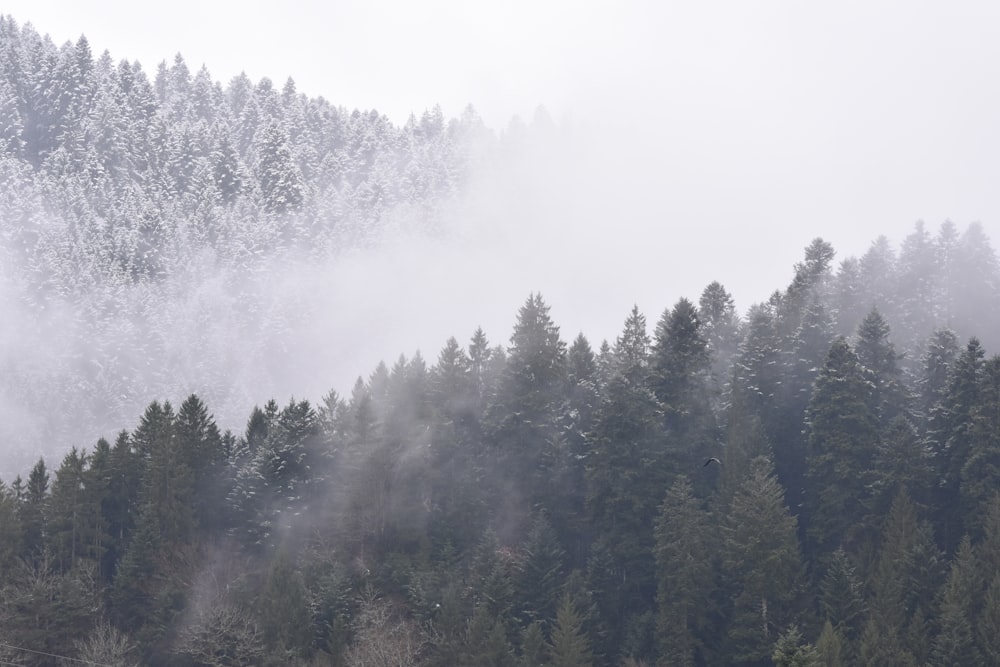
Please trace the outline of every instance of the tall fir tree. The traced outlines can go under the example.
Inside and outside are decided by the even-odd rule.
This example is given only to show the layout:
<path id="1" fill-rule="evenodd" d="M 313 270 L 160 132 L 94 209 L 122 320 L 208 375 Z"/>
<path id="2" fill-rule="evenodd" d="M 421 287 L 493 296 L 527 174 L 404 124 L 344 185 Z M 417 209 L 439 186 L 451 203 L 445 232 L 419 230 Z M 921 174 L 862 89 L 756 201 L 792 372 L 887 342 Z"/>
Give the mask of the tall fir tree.
<path id="1" fill-rule="evenodd" d="M 951 563 L 947 579 L 939 594 L 937 618 L 941 628 L 934 638 L 932 654 L 934 665 L 979 665 L 984 664 L 975 641 L 973 620 L 975 612 L 974 602 L 981 592 L 983 584 L 976 571 L 971 540 L 966 536 L 960 543 L 957 551 Z"/>
<path id="2" fill-rule="evenodd" d="M 922 359 L 922 372 L 917 379 L 916 392 L 916 424 L 927 449 L 932 451 L 931 426 L 947 394 L 950 374 L 959 353 L 958 338 L 951 329 L 940 329 L 932 332 Z"/>
<path id="3" fill-rule="evenodd" d="M 629 601 L 633 608 L 642 610 L 651 609 L 655 590 L 653 544 L 652 536 L 658 496 L 669 482 L 672 471 L 663 452 L 661 417 L 658 403 L 650 390 L 643 384 L 633 384 L 626 376 L 617 375 L 609 384 L 606 396 L 598 409 L 586 459 L 587 497 L 586 504 L 594 542 L 603 545 L 613 563 L 612 568 L 619 580 L 616 598 Z M 619 620 L 625 610 L 619 608 L 612 613 Z"/>
<path id="4" fill-rule="evenodd" d="M 680 299 L 671 310 L 664 312 L 655 330 L 650 373 L 653 391 L 662 406 L 667 437 L 667 448 L 677 471 L 693 470 L 708 457 L 718 454 L 719 433 L 711 402 L 711 355 L 695 306 L 686 299 Z"/>
<path id="5" fill-rule="evenodd" d="M 936 464 L 936 475 L 940 481 L 935 500 L 937 511 L 937 521 L 947 551 L 951 551 L 965 533 L 965 518 L 962 512 L 960 493 L 962 470 L 971 453 L 973 414 L 980 400 L 985 351 L 978 339 L 972 337 L 958 357 L 951 372 L 946 395 L 932 415 L 929 437 Z"/>
<path id="6" fill-rule="evenodd" d="M 666 664 L 688 667 L 698 664 L 703 648 L 710 610 L 710 601 L 713 595 L 714 559 L 715 548 L 709 517 L 693 494 L 692 486 L 685 476 L 679 476 L 666 493 L 655 528 L 657 573 L 657 605 L 658 609 L 657 630 L 659 660 Z"/>
<path id="7" fill-rule="evenodd" d="M 500 470 L 513 490 L 500 498 L 503 502 L 526 503 L 519 512 L 544 505 L 550 490 L 541 481 L 548 478 L 559 447 L 558 407 L 565 390 L 566 374 L 566 346 L 560 338 L 559 329 L 549 316 L 549 307 L 539 294 L 531 294 L 519 311 L 497 398 L 491 407 L 489 418 Z"/>
<path id="8" fill-rule="evenodd" d="M 722 566 L 731 596 L 731 614 L 728 622 L 726 658 L 732 663 L 758 661 L 769 655 L 774 641 L 785 628 L 799 621 L 801 612 L 792 605 L 802 583 L 803 571 L 797 534 L 797 521 L 785 504 L 784 492 L 774 475 L 773 466 L 768 459 L 761 457 L 752 461 L 749 473 L 733 497 L 723 525 Z"/>
<path id="9" fill-rule="evenodd" d="M 837 633 L 838 654 L 847 662 L 857 659 L 860 637 L 867 614 L 863 584 L 847 553 L 839 547 L 831 556 L 825 573 L 819 587 L 819 599 L 821 611 L 827 622 L 831 624 L 831 631 Z"/>
<path id="10" fill-rule="evenodd" d="M 30 471 L 23 496 L 19 502 L 18 518 L 21 529 L 20 543 L 22 556 L 28 563 L 41 563 L 45 554 L 45 542 L 47 535 L 47 524 L 49 512 L 49 477 L 44 460 L 40 458 Z"/>
<path id="11" fill-rule="evenodd" d="M 72 570 L 76 565 L 78 560 L 84 556 L 97 520 L 96 512 L 86 503 L 85 488 L 85 474 L 87 463 L 86 453 L 82 454 L 73 447 L 64 458 L 56 473 L 49 500 L 49 515 L 47 541 L 51 555 L 57 567 L 62 571 Z"/>
<path id="12" fill-rule="evenodd" d="M 910 408 L 910 399 L 908 391 L 902 382 L 902 373 L 898 363 L 900 358 L 889 338 L 891 330 L 887 322 L 878 310 L 873 309 L 865 318 L 859 327 L 854 349 L 862 366 L 865 370 L 866 378 L 872 389 L 868 396 L 872 411 L 879 417 L 880 424 L 884 427 L 891 423 L 897 416 L 909 414 Z"/>
<path id="13" fill-rule="evenodd" d="M 711 368 L 712 396 L 715 401 L 720 401 L 723 390 L 729 379 L 729 371 L 739 346 L 741 321 L 735 307 L 735 302 L 731 294 L 718 282 L 712 282 L 703 291 L 698 302 L 698 314 L 711 356 Z"/>
<path id="14" fill-rule="evenodd" d="M 961 468 L 960 497 L 966 529 L 975 536 L 981 535 L 983 511 L 1000 484 L 1000 356 L 995 356 L 984 363 L 979 384 L 978 400 L 971 413 L 971 424 L 968 432 L 969 444 L 968 456 Z"/>
<path id="15" fill-rule="evenodd" d="M 589 640 L 583 630 L 583 620 L 573 601 L 568 595 L 564 595 L 559 604 L 551 633 L 551 640 L 549 648 L 549 664 L 553 667 L 590 667 L 595 663 Z"/>
<path id="16" fill-rule="evenodd" d="M 816 553 L 828 552 L 842 546 L 850 553 L 857 551 L 865 537 L 863 519 L 867 513 L 866 501 L 874 456 L 878 440 L 878 424 L 868 402 L 869 388 L 863 369 L 850 345 L 842 338 L 834 342 L 818 378 L 806 415 L 808 446 L 808 484 L 806 501 L 809 512 L 806 527 Z"/>

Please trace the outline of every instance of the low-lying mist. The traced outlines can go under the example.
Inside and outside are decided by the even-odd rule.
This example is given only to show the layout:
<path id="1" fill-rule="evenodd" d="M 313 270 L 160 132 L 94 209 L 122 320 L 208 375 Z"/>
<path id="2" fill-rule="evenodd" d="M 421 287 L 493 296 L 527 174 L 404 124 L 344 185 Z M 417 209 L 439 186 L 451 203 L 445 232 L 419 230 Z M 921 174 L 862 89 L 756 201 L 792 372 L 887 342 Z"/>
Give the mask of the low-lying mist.
<path id="1" fill-rule="evenodd" d="M 125 283 L 65 297 L 35 298 L 14 260 L 5 263 L 0 286 L 1 400 L 5 406 L 0 435 L 9 450 L 0 477 L 24 470 L 40 455 L 57 456 L 72 446 L 87 447 L 133 423 L 152 399 L 178 402 L 193 392 L 202 397 L 222 427 L 241 432 L 251 408 L 273 398 L 318 400 L 332 388 L 345 396 L 358 376 L 367 377 L 379 362 L 420 353 L 431 364 L 450 335 L 466 342 L 480 325 L 493 345 L 507 343 L 516 308 L 531 291 L 543 293 L 566 341 L 582 331 L 595 345 L 617 336 L 622 318 L 635 304 L 652 318 L 683 296 L 696 301 L 704 286 L 718 279 L 734 296 L 741 312 L 787 284 L 808 240 L 825 232 L 807 223 L 788 229 L 786 216 L 770 221 L 761 209 L 727 200 L 728 194 L 666 178 L 657 159 L 627 160 L 650 151 L 611 146 L 594 127 L 552 122 L 542 110 L 528 126 L 515 120 L 477 161 L 462 189 L 434 207 L 429 225 L 428 210 L 402 206 L 384 211 L 379 233 L 360 244 L 328 253 L 300 245 L 264 253 L 250 262 L 227 262 L 208 246 L 192 251 L 155 282 Z M 874 236 L 863 240 L 851 238 L 846 251 L 859 254 Z M 837 250 L 837 229 L 827 237 Z"/>

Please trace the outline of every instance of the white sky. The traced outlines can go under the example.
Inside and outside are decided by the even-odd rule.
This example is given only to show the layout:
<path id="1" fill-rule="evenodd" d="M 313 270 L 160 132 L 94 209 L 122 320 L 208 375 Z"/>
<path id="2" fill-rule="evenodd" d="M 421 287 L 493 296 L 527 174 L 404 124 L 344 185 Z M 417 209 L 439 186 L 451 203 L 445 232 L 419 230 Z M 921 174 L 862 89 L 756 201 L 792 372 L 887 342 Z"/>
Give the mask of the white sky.
<path id="1" fill-rule="evenodd" d="M 660 312 L 682 295 L 696 300 L 706 283 L 718 279 L 736 295 L 740 311 L 786 284 L 808 241 L 822 235 L 844 256 L 861 254 L 879 233 L 898 243 L 920 218 L 934 231 L 947 218 L 961 227 L 980 220 L 997 247 L 1000 230 L 1000 2 L 848 1 L 820 3 L 797 0 L 661 1 L 508 0 L 489 4 L 464 0 L 231 3 L 179 0 L 167 3 L 7 0 L 0 9 L 60 42 L 86 34 L 96 54 L 107 48 L 115 59 L 139 59 L 148 73 L 180 51 L 193 71 L 205 63 L 215 79 L 226 82 L 240 71 L 281 84 L 292 75 L 300 91 L 349 108 L 377 108 L 397 123 L 438 103 L 452 117 L 471 102 L 489 126 L 502 131 L 513 114 L 530 120 L 538 105 L 571 124 L 582 140 L 573 169 L 551 193 L 545 184 L 511 208 L 504 225 L 537 241 L 537 249 L 479 264 L 514 271 L 489 287 L 499 292 L 501 330 L 486 328 L 494 343 L 505 340 L 517 308 L 531 289 L 543 291 L 568 341 L 581 329 L 596 343 L 615 334 L 634 302 L 654 325 Z M 488 315 L 476 311 L 419 347 L 432 360 L 447 334 L 465 338 Z M 388 357 L 418 346 L 401 342 L 415 331 L 405 326 Z M 522 238 L 509 238 L 509 250 L 517 254 Z"/>

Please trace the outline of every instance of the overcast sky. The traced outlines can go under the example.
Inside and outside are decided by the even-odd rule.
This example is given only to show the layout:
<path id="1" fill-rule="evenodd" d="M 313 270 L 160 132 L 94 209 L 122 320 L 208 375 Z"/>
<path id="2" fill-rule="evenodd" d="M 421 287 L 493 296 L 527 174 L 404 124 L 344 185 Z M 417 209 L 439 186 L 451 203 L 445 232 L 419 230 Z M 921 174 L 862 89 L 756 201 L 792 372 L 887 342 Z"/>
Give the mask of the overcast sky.
<path id="1" fill-rule="evenodd" d="M 351 108 L 377 108 L 397 123 L 438 103 L 450 117 L 471 103 L 490 127 L 502 132 L 514 114 L 530 120 L 539 104 L 576 134 L 571 168 L 553 182 L 545 174 L 524 193 L 494 193 L 504 225 L 517 233 L 497 245 L 511 254 L 490 259 L 468 252 L 478 265 L 510 270 L 504 283 L 494 280 L 505 330 L 488 332 L 496 343 L 506 338 L 517 307 L 530 290 L 542 290 L 569 339 L 581 329 L 597 340 L 612 336 L 634 302 L 653 320 L 681 295 L 695 299 L 710 280 L 720 280 L 736 295 L 740 311 L 785 285 L 809 240 L 822 235 L 844 256 L 861 254 L 879 233 L 898 243 L 920 218 L 934 231 L 945 218 L 964 226 L 980 220 L 996 245 L 1000 238 L 1000 2 L 755 1 L 681 2 L 618 0 L 605 2 L 514 0 L 490 4 L 465 0 L 233 3 L 178 0 L 169 3 L 9 0 L 0 10 L 61 42 L 86 34 L 96 54 L 107 48 L 115 59 L 138 59 L 149 73 L 180 51 L 193 71 L 203 64 L 223 83 L 242 70 L 255 80 L 267 75 L 279 85 L 292 75 L 300 91 Z M 463 338 L 486 314 L 464 314 L 466 326 L 449 332 Z M 432 359 L 439 342 L 423 348 Z M 535 249 L 522 247 L 527 234 Z"/>

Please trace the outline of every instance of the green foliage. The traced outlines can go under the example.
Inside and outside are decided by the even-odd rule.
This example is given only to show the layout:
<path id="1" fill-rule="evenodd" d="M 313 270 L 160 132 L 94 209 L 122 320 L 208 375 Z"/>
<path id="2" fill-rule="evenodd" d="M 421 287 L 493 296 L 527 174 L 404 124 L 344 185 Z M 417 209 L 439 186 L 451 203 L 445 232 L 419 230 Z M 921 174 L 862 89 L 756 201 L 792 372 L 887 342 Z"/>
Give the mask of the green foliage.
<path id="1" fill-rule="evenodd" d="M 566 373 L 566 347 L 559 335 L 559 329 L 549 315 L 549 307 L 539 294 L 532 294 L 520 309 L 511 339 L 509 354 L 499 380 L 496 399 L 487 415 L 499 465 L 507 472 L 515 487 L 515 494 L 501 498 L 504 503 L 527 502 L 529 508 L 542 500 L 550 490 L 542 481 L 548 478 L 559 456 L 558 406 L 565 391 Z"/>
<path id="2" fill-rule="evenodd" d="M 513 647 L 508 639 L 505 623 L 483 607 L 479 607 L 475 611 L 469 624 L 466 636 L 465 651 L 457 664 L 469 667 L 476 665 L 482 665 L 486 667 L 517 667 L 517 660 Z"/>
<path id="3" fill-rule="evenodd" d="M 49 510 L 49 499 L 48 495 L 49 483 L 49 476 L 44 461 L 40 458 L 30 472 L 24 492 L 19 504 L 19 521 L 21 528 L 20 544 L 22 557 L 33 563 L 42 563 L 44 554 L 44 539 Z"/>
<path id="4" fill-rule="evenodd" d="M 536 621 L 544 621 L 554 616 L 565 578 L 564 571 L 565 552 L 558 543 L 552 526 L 544 513 L 539 513 L 535 518 L 524 547 L 525 557 L 519 569 L 515 583 L 515 596 L 521 603 L 520 615 L 526 624 Z"/>
<path id="5" fill-rule="evenodd" d="M 938 618 L 940 623 L 940 630 L 935 639 L 932 655 L 936 664 L 947 665 L 955 664 L 974 665 L 982 663 L 973 639 L 973 620 L 975 612 L 974 602 L 979 595 L 983 585 L 975 568 L 973 552 L 970 540 L 966 536 L 960 544 L 951 565 L 947 579 L 940 593 Z"/>
<path id="6" fill-rule="evenodd" d="M 832 554 L 825 574 L 820 584 L 820 605 L 827 622 L 837 634 L 838 653 L 842 653 L 845 659 L 853 655 L 855 646 L 860 637 L 866 614 L 866 607 L 863 588 L 855 568 L 844 550 L 839 548 Z"/>
<path id="7" fill-rule="evenodd" d="M 644 386 L 631 383 L 624 376 L 616 375 L 609 384 L 606 397 L 598 410 L 587 456 L 587 508 L 592 528 L 600 536 L 598 541 L 608 547 L 616 576 L 620 576 L 619 593 L 623 598 L 651 605 L 655 586 L 652 530 L 659 496 L 668 481 L 669 469 L 666 463 L 659 426 L 659 406 L 652 393 Z M 622 614 L 615 612 L 612 616 L 620 622 Z"/>
<path id="8" fill-rule="evenodd" d="M 957 543 L 965 531 L 964 516 L 959 498 L 962 470 L 971 453 L 972 446 L 971 437 L 973 413 L 980 400 L 981 379 L 985 353 L 978 339 L 972 338 L 960 354 L 951 372 L 947 395 L 932 415 L 931 428 L 933 446 L 937 462 L 937 475 L 942 480 L 937 505 L 946 543 L 950 546 Z"/>
<path id="9" fill-rule="evenodd" d="M 857 534 L 867 510 L 865 502 L 871 477 L 875 449 L 879 439 L 877 421 L 868 401 L 870 386 L 856 355 L 844 338 L 833 343 L 818 379 L 806 415 L 808 434 L 808 491 L 806 499 L 810 512 L 806 529 L 819 551 L 832 550 L 842 546 L 849 551 L 857 550 L 864 536 Z"/>
<path id="10" fill-rule="evenodd" d="M 547 643 L 540 621 L 534 621 L 523 630 L 521 641 L 521 654 L 519 667 L 547 667 L 548 663 L 547 652 Z"/>
<path id="11" fill-rule="evenodd" d="M 941 557 L 934 544 L 929 525 L 918 520 L 915 507 L 906 494 L 901 492 L 894 501 L 885 525 L 881 548 L 871 582 L 872 594 L 869 620 L 862 637 L 861 656 L 869 664 L 884 664 L 898 661 L 904 664 L 920 664 L 929 657 L 930 648 L 925 627 L 924 609 L 930 608 L 942 576 Z"/>
<path id="12" fill-rule="evenodd" d="M 823 667 L 844 667 L 845 662 L 842 658 L 843 648 L 842 649 L 843 642 L 838 632 L 829 619 L 824 624 L 823 629 L 816 644 L 816 651 L 818 660 L 817 664 Z"/>
<path id="13" fill-rule="evenodd" d="M 569 596 L 563 596 L 558 608 L 554 623 L 552 628 L 549 649 L 549 664 L 553 667 L 588 667 L 594 665 L 594 659 L 589 640 L 584 633 L 582 628 L 583 620 Z"/>
<path id="14" fill-rule="evenodd" d="M 802 636 L 797 626 L 793 625 L 778 637 L 772 655 L 775 667 L 818 667 L 822 664 L 819 652 L 813 645 L 803 642 Z"/>
<path id="15" fill-rule="evenodd" d="M 722 561 L 723 574 L 731 582 L 732 600 L 732 613 L 727 632 L 730 642 L 729 654 L 733 661 L 756 661 L 770 654 L 776 629 L 797 621 L 795 610 L 790 604 L 798 592 L 801 583 L 802 571 L 795 519 L 784 504 L 783 490 L 774 476 L 772 463 L 767 458 L 757 458 L 751 464 L 749 473 L 732 498 L 723 526 Z"/>
<path id="16" fill-rule="evenodd" d="M 1000 575 L 994 574 L 989 582 L 976 626 L 976 633 L 982 653 L 987 663 L 995 664 L 1000 658 Z"/>
<path id="17" fill-rule="evenodd" d="M 285 556 L 279 556 L 272 566 L 265 583 L 257 598 L 255 608 L 261 640 L 271 653 L 289 658 L 297 657 L 308 658 L 312 654 L 314 634 L 308 595 L 302 580 L 302 575 Z"/>
<path id="18" fill-rule="evenodd" d="M 981 518 L 985 506 L 1000 485 L 1000 356 L 996 356 L 984 362 L 979 383 L 978 399 L 971 411 L 971 423 L 968 432 L 968 456 L 961 468 L 960 498 L 967 530 L 977 535 L 981 533 Z"/>
<path id="19" fill-rule="evenodd" d="M 866 257 L 831 272 L 832 247 L 814 240 L 791 285 L 739 319 L 725 289 L 710 284 L 697 308 L 684 298 L 665 311 L 650 342 L 644 317 L 633 307 L 616 342 L 594 351 L 582 333 L 567 350 L 542 298 L 532 293 L 519 312 L 509 347 L 491 346 L 480 328 L 466 349 L 450 338 L 433 364 L 418 353 L 378 367 L 345 397 L 331 391 L 315 409 L 308 401 L 268 402 L 252 411 L 243 435 L 221 434 L 202 399 L 190 395 L 176 412 L 169 402 L 151 402 L 133 431 L 67 454 L 50 478 L 44 459 L 10 485 L 0 484 L 0 638 L 101 662 L 165 661 L 171 664 L 339 664 L 518 665 L 648 664 L 697 665 L 991 664 L 999 660 L 1000 498 L 997 494 L 1000 356 L 989 359 L 975 338 L 960 355 L 947 331 L 932 335 L 918 383 L 889 338 L 888 313 L 903 331 L 896 339 L 909 356 L 920 341 L 909 306 L 860 305 L 862 276 L 895 275 L 890 248 L 879 242 Z M 130 81 L 137 116 L 171 118 L 219 119 L 218 100 L 240 110 L 238 121 L 169 132 L 155 141 L 165 196 L 203 194 L 215 207 L 261 206 L 258 220 L 281 220 L 270 239 L 297 237 L 290 211 L 309 217 L 310 186 L 296 198 L 260 188 L 261 163 L 246 159 L 266 140 L 304 184 L 325 168 L 308 147 L 308 102 L 287 83 L 284 92 L 236 80 L 226 92 L 178 62 L 162 68 L 155 84 Z M 72 179 L 74 157 L 43 133 L 10 150 Z M 214 173 L 199 163 L 199 131 L 230 150 Z M 134 170 L 118 148 L 101 145 L 109 169 Z M 439 114 L 409 128 L 428 137 L 447 131 Z M 910 263 L 922 262 L 926 234 L 918 230 L 904 254 Z M 44 110 L 55 122 L 83 123 L 71 105 Z M 149 219 L 145 244 L 160 248 L 165 230 Z M 829 338 L 855 321 L 856 345 Z M 136 272 L 151 277 L 165 259 L 151 255 Z M 362 193 L 363 178 L 344 172 L 334 178 Z M 361 123 L 342 129 L 364 154 Z M 116 75 L 139 76 L 131 66 Z"/>
<path id="20" fill-rule="evenodd" d="M 0 641 L 41 652 L 59 655 L 72 655 L 76 652 L 74 643 L 88 635 L 94 627 L 93 609 L 99 604 L 99 594 L 94 584 L 93 570 L 82 568 L 69 572 L 59 572 L 52 563 L 43 559 L 34 564 L 22 561 L 9 578 L 10 582 L 3 587 L 0 597 Z M 35 653 L 20 653 L 17 657 L 22 661 L 14 664 L 35 665 L 51 665 L 51 658 Z"/>
<path id="21" fill-rule="evenodd" d="M 889 338 L 891 329 L 885 319 L 877 309 L 873 309 L 860 324 L 855 345 L 855 351 L 869 383 L 870 391 L 867 396 L 871 410 L 878 418 L 882 425 L 888 425 L 897 417 L 907 413 L 908 409 L 909 396 L 902 384 L 901 372 L 897 363 L 899 356 Z"/>
<path id="22" fill-rule="evenodd" d="M 684 666 L 695 664 L 707 623 L 713 571 L 713 548 L 709 518 L 693 495 L 692 488 L 686 477 L 680 476 L 668 491 L 661 507 L 655 530 L 656 544 L 655 549 L 658 582 L 657 597 L 658 614 L 657 623 L 658 653 L 660 660 L 672 665 Z"/>
<path id="23" fill-rule="evenodd" d="M 672 309 L 663 313 L 655 331 L 650 372 L 652 389 L 661 406 L 667 438 L 668 455 L 674 468 L 681 471 L 692 470 L 702 463 L 706 457 L 718 454 L 717 444 L 719 435 L 712 407 L 711 354 L 696 307 L 689 301 L 681 298 Z"/>

